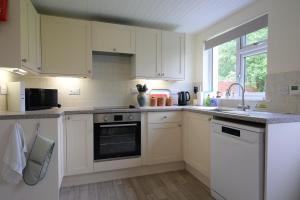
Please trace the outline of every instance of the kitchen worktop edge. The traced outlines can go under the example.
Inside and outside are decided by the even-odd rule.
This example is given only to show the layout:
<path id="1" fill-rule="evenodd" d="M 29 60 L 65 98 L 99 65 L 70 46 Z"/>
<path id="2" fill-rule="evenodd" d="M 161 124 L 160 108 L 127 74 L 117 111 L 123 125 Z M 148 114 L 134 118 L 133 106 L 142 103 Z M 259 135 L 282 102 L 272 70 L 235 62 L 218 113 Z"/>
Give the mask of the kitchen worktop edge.
<path id="1" fill-rule="evenodd" d="M 164 107 L 153 107 L 131 108 L 126 109 L 122 108 L 109 108 L 79 107 L 75 107 L 57 108 L 45 110 L 36 111 L 18 112 L 0 112 L 0 120 L 19 119 L 26 119 L 49 118 L 58 118 L 63 115 L 85 114 L 108 113 L 136 112 L 156 112 L 179 111 L 186 111 L 211 115 L 217 117 L 227 118 L 237 120 L 253 122 L 258 123 L 268 124 L 285 123 L 300 122 L 300 115 L 284 114 L 280 113 L 264 112 L 256 112 L 259 114 L 245 115 L 241 115 L 225 113 L 214 111 L 214 108 L 194 106 L 168 106 Z"/>

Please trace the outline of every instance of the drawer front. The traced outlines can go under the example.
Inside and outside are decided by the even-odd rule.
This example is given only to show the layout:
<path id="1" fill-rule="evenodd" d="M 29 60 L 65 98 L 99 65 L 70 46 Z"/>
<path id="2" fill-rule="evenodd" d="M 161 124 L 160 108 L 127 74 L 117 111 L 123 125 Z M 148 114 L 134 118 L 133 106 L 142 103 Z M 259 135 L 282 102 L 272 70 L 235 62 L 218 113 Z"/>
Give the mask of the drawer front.
<path id="1" fill-rule="evenodd" d="M 181 112 L 154 112 L 152 113 L 148 113 L 148 123 L 162 123 L 177 122 L 181 122 L 182 117 L 181 116 Z"/>

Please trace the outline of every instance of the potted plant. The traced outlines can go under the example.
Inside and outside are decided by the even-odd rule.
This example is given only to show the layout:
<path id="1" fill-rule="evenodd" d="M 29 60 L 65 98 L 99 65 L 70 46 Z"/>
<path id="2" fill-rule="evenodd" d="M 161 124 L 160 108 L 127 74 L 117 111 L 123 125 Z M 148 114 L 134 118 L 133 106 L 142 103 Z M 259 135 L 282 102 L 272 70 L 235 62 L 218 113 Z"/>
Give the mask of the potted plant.
<path id="1" fill-rule="evenodd" d="M 140 107 L 144 107 L 146 103 L 146 96 L 145 94 L 148 89 L 146 85 L 147 84 L 141 85 L 142 84 L 137 84 L 136 87 L 139 93 L 137 97 L 137 100 Z"/>

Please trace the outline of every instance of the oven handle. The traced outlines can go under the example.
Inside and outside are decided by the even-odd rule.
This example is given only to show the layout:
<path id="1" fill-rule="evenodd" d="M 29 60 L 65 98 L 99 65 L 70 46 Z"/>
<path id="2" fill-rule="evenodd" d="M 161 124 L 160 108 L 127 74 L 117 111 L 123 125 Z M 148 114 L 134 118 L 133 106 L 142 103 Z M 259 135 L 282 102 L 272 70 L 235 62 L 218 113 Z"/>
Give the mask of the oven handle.
<path id="1" fill-rule="evenodd" d="M 100 125 L 100 128 L 105 128 L 116 127 L 120 127 L 133 126 L 137 126 L 137 124 L 116 124 L 114 125 Z"/>

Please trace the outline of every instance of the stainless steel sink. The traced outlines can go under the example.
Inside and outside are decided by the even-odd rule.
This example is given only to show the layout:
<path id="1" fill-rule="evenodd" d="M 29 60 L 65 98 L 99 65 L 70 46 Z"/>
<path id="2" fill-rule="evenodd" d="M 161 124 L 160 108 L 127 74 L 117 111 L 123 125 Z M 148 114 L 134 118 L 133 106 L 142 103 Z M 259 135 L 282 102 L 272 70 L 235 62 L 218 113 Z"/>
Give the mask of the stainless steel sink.
<path id="1" fill-rule="evenodd" d="M 240 115 L 249 116 L 250 115 L 250 111 L 245 110 L 247 111 L 239 110 L 232 110 L 230 111 L 223 111 L 223 113 L 227 113 L 236 115 Z"/>
<path id="2" fill-rule="evenodd" d="M 233 108 L 214 108 L 216 109 L 212 109 L 211 111 L 220 112 L 224 112 L 235 111 L 239 111 L 237 109 Z"/>
<path id="3" fill-rule="evenodd" d="M 268 115 L 272 115 L 272 113 L 262 111 L 248 110 L 245 111 L 233 108 L 216 108 L 210 111 L 218 112 L 226 114 L 237 115 L 248 116 L 253 115 L 257 116 L 264 115 L 264 116 Z"/>
<path id="4" fill-rule="evenodd" d="M 217 108 L 211 111 L 218 112 L 227 114 L 240 115 L 249 116 L 251 111 L 245 110 L 247 111 L 240 110 L 233 108 Z"/>

